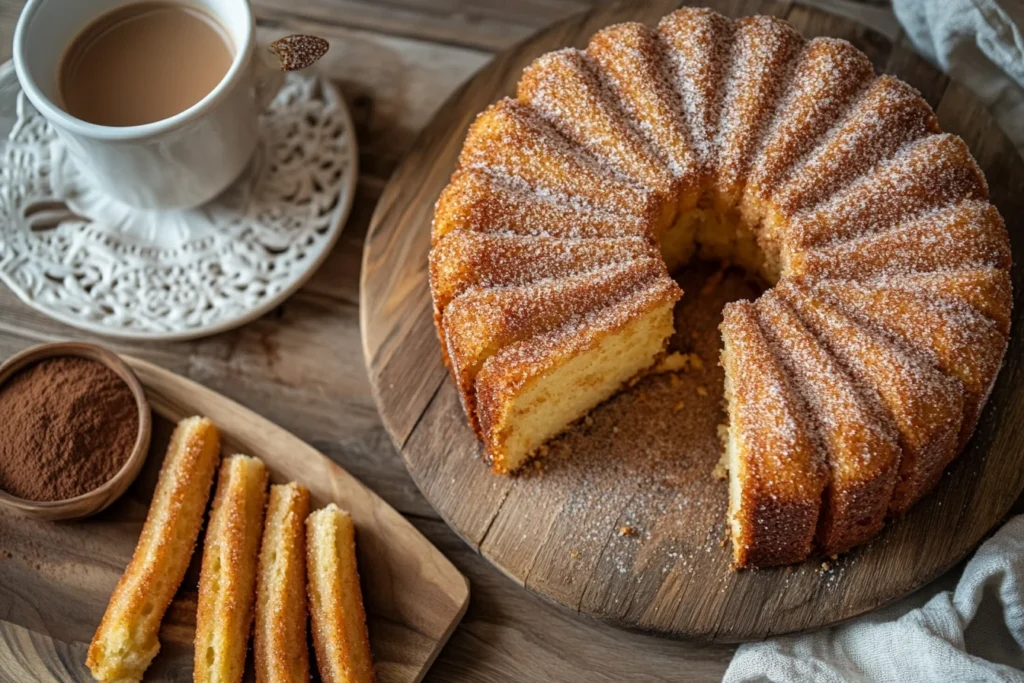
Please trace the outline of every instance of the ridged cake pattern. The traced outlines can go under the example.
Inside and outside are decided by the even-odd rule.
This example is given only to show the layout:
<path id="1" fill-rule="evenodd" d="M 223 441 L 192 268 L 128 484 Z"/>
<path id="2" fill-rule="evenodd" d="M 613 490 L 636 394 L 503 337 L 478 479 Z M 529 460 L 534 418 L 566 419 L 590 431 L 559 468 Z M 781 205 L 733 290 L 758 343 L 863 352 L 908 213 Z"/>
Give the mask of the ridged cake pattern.
<path id="1" fill-rule="evenodd" d="M 543 55 L 525 69 L 514 99 L 504 98 L 480 114 L 468 133 L 456 171 L 437 203 L 431 235 L 430 282 L 442 352 L 471 423 L 495 472 L 513 472 L 568 426 L 655 364 L 673 332 L 673 307 L 682 294 L 666 269 L 698 257 L 727 259 L 758 272 L 775 285 L 757 301 L 728 304 L 722 325 L 728 408 L 729 523 L 737 567 L 800 562 L 816 547 L 826 554 L 843 552 L 874 537 L 889 516 L 901 514 L 928 491 L 970 437 L 1000 367 L 1008 340 L 1012 299 L 1009 244 L 1003 220 L 989 202 L 986 181 L 962 139 L 942 133 L 932 110 L 916 90 L 890 75 L 876 76 L 868 58 L 846 41 L 829 38 L 806 40 L 785 22 L 768 16 L 730 20 L 708 9 L 682 9 L 663 18 L 655 28 L 628 22 L 595 33 L 584 51 L 568 48 Z"/>
<path id="2" fill-rule="evenodd" d="M 827 495 L 823 496 L 816 541 L 824 554 L 841 553 L 872 537 L 882 527 L 897 475 L 900 453 L 897 433 L 879 404 L 843 370 L 839 363 L 801 321 L 795 311 L 775 293 L 770 292 L 758 300 L 756 307 L 759 321 L 771 346 L 776 350 L 784 369 L 805 401 L 808 421 L 814 431 L 818 446 L 826 454 L 829 471 Z"/>
<path id="3" fill-rule="evenodd" d="M 681 190 L 684 196 L 690 195 L 697 186 L 695 175 L 697 158 L 683 112 L 682 101 L 670 82 L 665 61 L 665 48 L 655 32 L 646 26 L 636 23 L 624 23 L 607 28 L 595 34 L 588 44 L 586 51 L 603 83 L 640 135 L 646 139 L 665 165 L 675 176 L 689 185 Z"/>
<path id="4" fill-rule="evenodd" d="M 888 338 L 879 331 L 857 323 L 842 306 L 834 304 L 809 285 L 787 281 L 779 284 L 774 291 L 782 295 L 812 332 L 816 334 L 851 376 L 880 401 L 897 427 L 902 449 L 899 474 L 889 505 L 890 512 L 901 513 L 928 491 L 955 454 L 964 401 L 963 388 L 958 379 L 947 376 L 935 368 L 931 358 L 906 344 Z"/>

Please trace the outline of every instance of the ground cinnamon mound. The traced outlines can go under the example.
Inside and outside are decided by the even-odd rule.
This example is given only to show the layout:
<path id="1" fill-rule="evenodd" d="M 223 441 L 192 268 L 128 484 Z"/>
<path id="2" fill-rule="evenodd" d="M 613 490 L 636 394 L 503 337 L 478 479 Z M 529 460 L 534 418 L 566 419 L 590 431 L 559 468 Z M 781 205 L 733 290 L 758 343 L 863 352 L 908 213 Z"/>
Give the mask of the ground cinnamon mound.
<path id="1" fill-rule="evenodd" d="M 130 388 L 116 373 L 99 362 L 84 358 L 66 356 L 46 359 L 22 369 L 0 388 L 0 488 L 12 495 L 34 501 L 64 500 L 94 490 L 112 478 L 125 463 L 135 443 L 139 426 L 136 402 Z"/>

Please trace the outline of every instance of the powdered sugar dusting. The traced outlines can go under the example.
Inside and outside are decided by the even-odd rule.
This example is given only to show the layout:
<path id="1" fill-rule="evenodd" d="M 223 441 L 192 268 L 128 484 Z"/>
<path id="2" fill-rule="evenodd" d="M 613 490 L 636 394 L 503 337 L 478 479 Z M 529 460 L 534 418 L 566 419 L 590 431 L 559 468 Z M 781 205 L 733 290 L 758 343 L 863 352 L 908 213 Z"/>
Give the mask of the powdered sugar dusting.
<path id="1" fill-rule="evenodd" d="M 966 392 L 978 398 L 987 392 L 1002 360 L 1006 339 L 993 322 L 962 302 L 948 299 L 923 297 L 904 289 L 893 289 L 883 285 L 852 282 L 827 281 L 817 285 L 817 289 L 832 301 L 841 302 L 844 309 L 863 324 L 883 331 L 893 338 L 930 356 L 935 366 L 947 374 L 960 380 Z"/>
<path id="2" fill-rule="evenodd" d="M 586 205 L 618 213 L 646 213 L 659 211 L 658 203 L 648 192 L 620 179 L 608 169 L 578 147 L 573 145 L 539 117 L 527 105 L 505 98 L 481 114 L 470 130 L 460 158 L 460 166 L 519 179 L 532 190 L 564 200 L 581 201 Z"/>
<path id="3" fill-rule="evenodd" d="M 769 292 L 757 302 L 758 316 L 767 339 L 808 406 L 808 421 L 813 427 L 817 448 L 827 456 L 830 475 L 828 495 L 824 498 L 822 516 L 818 532 L 818 542 L 826 554 L 843 552 L 875 535 L 882 527 L 895 480 L 900 453 L 896 431 L 879 405 L 844 372 L 826 349 L 800 321 L 791 308 L 777 295 Z"/>
<path id="4" fill-rule="evenodd" d="M 669 72 L 673 76 L 672 81 L 680 97 L 690 132 L 690 140 L 701 162 L 710 168 L 714 159 L 716 133 L 722 105 L 722 87 L 734 30 L 732 22 L 709 9 L 683 8 L 665 17 L 658 25 L 658 31 L 664 43 L 671 48 L 667 53 Z"/>
<path id="5" fill-rule="evenodd" d="M 846 41 L 829 38 L 817 38 L 809 42 L 798 58 L 789 89 L 783 99 L 784 103 L 774 120 L 757 160 L 751 167 L 750 187 L 764 199 L 776 189 L 794 165 L 845 112 L 855 97 L 862 91 L 873 76 L 873 68 L 866 56 Z"/>
<path id="6" fill-rule="evenodd" d="M 464 170 L 457 172 L 438 200 L 433 226 L 434 241 L 453 230 L 494 233 L 510 233 L 519 235 L 576 238 L 594 238 L 631 235 L 644 236 L 653 242 L 654 237 L 649 219 L 629 212 L 617 212 L 596 208 L 581 198 L 555 196 L 549 192 L 535 192 L 526 184 L 513 178 L 497 177 L 478 170 Z"/>
<path id="7" fill-rule="evenodd" d="M 886 275 L 892 276 L 976 267 L 995 267 L 1006 270 L 1010 264 L 1009 240 L 1003 222 L 996 209 L 987 202 L 969 201 L 940 209 L 908 223 L 878 234 L 870 234 L 834 246 L 810 251 L 802 255 L 797 272 L 824 277 L 863 279 Z"/>
<path id="8" fill-rule="evenodd" d="M 804 324 L 818 336 L 844 369 L 850 375 L 884 407 L 898 429 L 902 451 L 899 476 L 890 508 L 900 512 L 931 487 L 955 453 L 962 412 L 963 390 L 959 381 L 944 375 L 934 368 L 930 359 L 905 344 L 901 344 L 855 322 L 839 307 L 815 294 L 809 285 L 783 282 L 776 289 L 796 311 Z"/>
<path id="9" fill-rule="evenodd" d="M 806 157 L 795 165 L 788 181 L 771 199 L 788 216 L 823 201 L 883 160 L 889 157 L 905 144 L 930 132 L 938 132 L 938 127 L 931 109 L 916 90 L 894 77 L 884 75 L 877 78 L 855 104 L 850 112 L 823 136 L 821 143 L 810 151 Z"/>
<path id="10" fill-rule="evenodd" d="M 528 104 L 570 140 L 625 179 L 660 194 L 670 194 L 676 191 L 674 177 L 646 143 L 630 125 L 583 53 L 575 49 L 567 48 L 541 56 L 525 69 L 517 89 L 519 100 Z"/>
<path id="11" fill-rule="evenodd" d="M 665 72 L 665 49 L 654 32 L 642 24 L 628 23 L 613 26 L 599 32 L 591 39 L 586 52 L 593 62 L 604 85 L 617 99 L 622 109 L 629 117 L 633 125 L 648 142 L 677 177 L 690 178 L 696 171 L 696 161 L 686 126 L 681 102 Z"/>
<path id="12" fill-rule="evenodd" d="M 789 237 L 801 246 L 840 242 L 858 236 L 879 232 L 893 225 L 902 224 L 922 213 L 963 201 L 988 199 L 987 184 L 964 142 L 956 136 L 943 134 L 926 136 L 910 143 L 893 158 L 880 163 L 877 167 L 826 203 L 819 206 L 807 214 L 796 217 Z"/>
<path id="13" fill-rule="evenodd" d="M 751 161 L 772 118 L 787 81 L 794 57 L 802 47 L 803 39 L 788 23 L 772 17 L 754 16 L 738 21 L 729 61 L 730 65 L 725 85 L 721 122 L 716 132 L 715 145 L 718 167 L 718 185 L 726 188 L 739 184 L 746 175 Z"/>
<path id="14" fill-rule="evenodd" d="M 722 360 L 732 385 L 730 429 L 735 430 L 742 458 L 747 461 L 749 476 L 753 479 L 763 476 L 763 481 L 752 481 L 753 485 L 773 496 L 806 498 L 820 496 L 821 462 L 813 447 L 807 427 L 806 408 L 770 348 L 758 321 L 754 306 L 748 302 L 737 302 L 726 306 L 723 313 L 722 334 L 727 347 L 727 356 Z"/>
<path id="15" fill-rule="evenodd" d="M 459 231 L 448 234 L 440 240 L 431 253 L 431 283 L 434 300 L 441 312 L 454 297 L 472 287 L 480 288 L 524 286 L 546 280 L 594 272 L 606 266 L 624 264 L 644 258 L 653 260 L 659 257 L 657 249 L 646 240 L 638 237 L 579 239 L 516 235 L 508 233 L 480 233 Z"/>

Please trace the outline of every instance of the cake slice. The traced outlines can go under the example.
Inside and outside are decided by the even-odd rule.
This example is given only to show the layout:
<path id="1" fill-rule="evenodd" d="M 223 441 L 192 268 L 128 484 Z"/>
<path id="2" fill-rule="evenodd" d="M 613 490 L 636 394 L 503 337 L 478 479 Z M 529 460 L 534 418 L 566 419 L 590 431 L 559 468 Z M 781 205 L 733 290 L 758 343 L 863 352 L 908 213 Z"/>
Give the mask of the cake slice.
<path id="1" fill-rule="evenodd" d="M 998 329 L 995 323 L 963 303 L 925 298 L 910 291 L 869 284 L 828 281 L 819 284 L 816 289 L 830 299 L 839 303 L 854 317 L 883 331 L 903 343 L 933 357 L 938 369 L 962 383 L 964 394 L 963 414 L 957 451 L 961 449 L 972 434 L 980 413 L 998 373 L 1007 344 L 1006 336 Z"/>
<path id="2" fill-rule="evenodd" d="M 631 126 L 608 89 L 604 88 L 591 63 L 581 51 L 570 47 L 545 54 L 535 60 L 524 70 L 517 87 L 518 100 L 529 105 L 570 141 L 607 165 L 621 176 L 650 191 L 662 202 L 675 206 L 679 192 L 678 180 L 647 143 Z"/>
<path id="3" fill-rule="evenodd" d="M 663 352 L 674 330 L 673 308 L 681 293 L 674 281 L 666 275 L 652 282 L 644 289 L 587 314 L 568 318 L 562 326 L 549 332 L 509 345 L 485 361 L 476 377 L 476 406 L 485 453 L 495 471 L 501 473 L 514 471 L 536 453 L 540 447 L 616 393 L 632 378 L 652 366 Z"/>
<path id="4" fill-rule="evenodd" d="M 789 272 L 794 275 L 802 274 L 839 279 L 868 279 L 881 276 L 893 276 L 981 267 L 1010 268 L 1011 254 L 1006 228 L 996 208 L 987 202 L 968 201 L 941 209 L 885 232 L 866 236 L 833 246 L 803 252 L 788 259 Z"/>
<path id="5" fill-rule="evenodd" d="M 496 176 L 479 169 L 461 169 L 455 173 L 437 201 L 432 226 L 432 245 L 450 232 L 461 231 L 586 239 L 600 237 L 643 236 L 653 242 L 656 238 L 653 225 L 628 207 L 618 212 L 599 209 L 552 194 L 535 193 L 525 182 L 509 177 Z"/>
<path id="6" fill-rule="evenodd" d="M 474 383 L 477 375 L 486 360 L 507 347 L 564 326 L 583 323 L 594 313 L 668 278 L 663 262 L 656 258 L 645 258 L 635 261 L 612 265 L 594 272 L 547 280 L 523 286 L 471 289 L 457 297 L 446 307 L 443 318 L 444 336 L 452 375 L 459 389 L 463 405 L 472 425 L 477 429 Z"/>
<path id="7" fill-rule="evenodd" d="M 986 181 L 963 140 L 953 135 L 941 134 L 926 136 L 911 143 L 891 159 L 884 162 L 824 204 L 797 218 L 788 232 L 790 240 L 803 249 L 846 241 L 853 238 L 884 231 L 932 210 L 970 200 L 988 200 L 988 190 Z"/>
<path id="8" fill-rule="evenodd" d="M 851 319 L 843 310 L 816 293 L 806 284 L 783 280 L 775 289 L 793 308 L 807 328 L 815 334 L 849 374 L 885 408 L 887 414 L 898 430 L 901 452 L 899 472 L 889 505 L 889 514 L 901 514 L 933 487 L 956 452 L 964 401 L 963 388 L 957 379 L 948 377 L 932 366 L 929 358 Z"/>
<path id="9" fill-rule="evenodd" d="M 876 402 L 866 393 L 861 391 L 820 342 L 807 329 L 788 305 L 776 294 L 769 292 L 757 300 L 756 307 L 762 330 L 785 370 L 806 402 L 819 444 L 826 454 L 829 470 L 829 483 L 824 497 L 817 532 L 817 545 L 826 556 L 842 553 L 874 536 L 883 525 L 899 467 L 900 449 L 895 429 Z"/>
<path id="10" fill-rule="evenodd" d="M 753 303 L 737 302 L 725 306 L 721 328 L 724 346 L 722 354 L 729 422 L 726 456 L 729 473 L 729 525 L 733 548 L 734 564 L 738 567 L 760 567 L 793 563 L 805 559 L 810 552 L 819 515 L 822 494 L 827 482 L 827 470 L 809 427 L 806 409 L 763 333 Z"/>

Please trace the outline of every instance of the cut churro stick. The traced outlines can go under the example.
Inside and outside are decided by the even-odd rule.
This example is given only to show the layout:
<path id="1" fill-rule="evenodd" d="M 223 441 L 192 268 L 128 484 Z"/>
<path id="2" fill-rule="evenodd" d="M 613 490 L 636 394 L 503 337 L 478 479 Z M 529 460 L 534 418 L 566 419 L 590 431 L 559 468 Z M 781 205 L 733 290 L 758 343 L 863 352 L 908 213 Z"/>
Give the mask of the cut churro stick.
<path id="1" fill-rule="evenodd" d="M 200 577 L 195 640 L 194 682 L 238 683 L 243 677 L 248 639 L 252 623 L 257 561 L 266 497 L 268 474 L 265 465 L 256 457 L 236 455 L 224 460 L 221 466 L 205 539 Z"/>
<path id="2" fill-rule="evenodd" d="M 207 418 L 193 417 L 181 421 L 172 435 L 145 523 L 132 558 L 112 595 L 106 611 L 89 647 L 86 664 L 98 681 L 139 681 L 160 647 L 158 635 L 161 620 L 186 572 L 202 522 L 219 453 L 220 441 L 217 429 Z"/>
<path id="3" fill-rule="evenodd" d="M 309 607 L 312 619 L 313 639 L 320 676 L 327 683 L 370 683 L 375 679 L 356 560 L 354 526 L 350 515 L 332 504 L 313 513 L 306 519 L 308 585 Z"/>
<path id="4" fill-rule="evenodd" d="M 307 615 L 306 595 L 305 520 L 309 511 L 309 492 L 304 486 L 293 483 L 271 486 L 264 527 L 258 567 L 254 646 L 257 683 L 308 683 L 309 675 L 306 623 Z"/>

